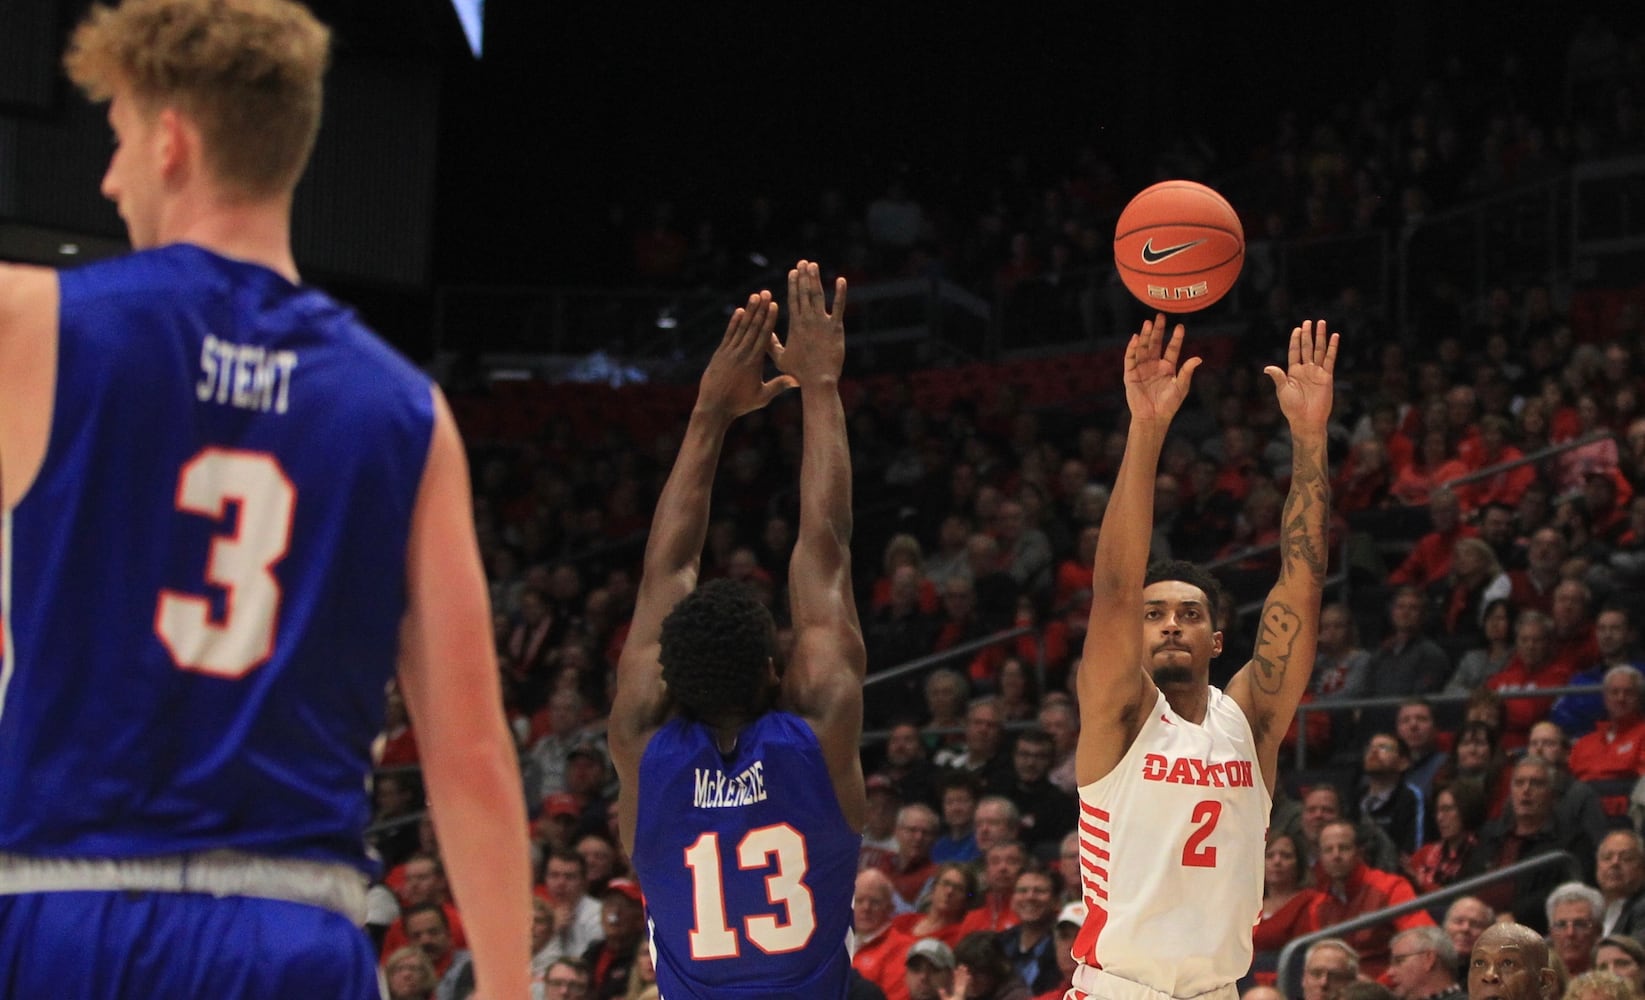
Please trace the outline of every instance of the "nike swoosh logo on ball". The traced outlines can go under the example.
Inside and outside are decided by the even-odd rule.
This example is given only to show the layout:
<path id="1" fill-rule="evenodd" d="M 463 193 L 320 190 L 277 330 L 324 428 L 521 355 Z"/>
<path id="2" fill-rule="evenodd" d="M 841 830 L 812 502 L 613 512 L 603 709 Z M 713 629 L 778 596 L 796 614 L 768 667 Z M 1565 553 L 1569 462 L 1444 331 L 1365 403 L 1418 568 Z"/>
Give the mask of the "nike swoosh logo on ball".
<path id="1" fill-rule="evenodd" d="M 1164 248 L 1156 251 L 1152 246 L 1151 237 L 1145 244 L 1141 251 L 1142 260 L 1148 264 L 1156 264 L 1205 242 L 1204 238 L 1175 246 Z"/>

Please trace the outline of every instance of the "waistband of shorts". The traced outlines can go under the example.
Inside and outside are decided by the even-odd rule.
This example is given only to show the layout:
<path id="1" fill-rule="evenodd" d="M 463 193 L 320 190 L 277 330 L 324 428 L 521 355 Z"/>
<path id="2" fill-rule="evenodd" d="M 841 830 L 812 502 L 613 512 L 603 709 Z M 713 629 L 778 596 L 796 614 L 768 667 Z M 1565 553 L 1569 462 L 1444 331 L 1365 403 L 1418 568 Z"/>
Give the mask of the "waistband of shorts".
<path id="1" fill-rule="evenodd" d="M 197 893 L 221 897 L 239 896 L 276 900 L 319 907 L 338 913 L 360 926 L 365 920 L 367 880 L 359 870 L 345 864 L 271 857 L 229 850 L 218 850 L 190 854 L 128 859 L 90 858 L 46 858 L 0 853 L 0 895 L 85 891 L 131 891 Z"/>
<path id="2" fill-rule="evenodd" d="M 1170 993 L 1082 964 L 1074 972 L 1073 985 L 1065 994 L 1065 1000 L 1238 1000 L 1237 984 L 1232 982 L 1188 997 L 1175 997 Z"/>

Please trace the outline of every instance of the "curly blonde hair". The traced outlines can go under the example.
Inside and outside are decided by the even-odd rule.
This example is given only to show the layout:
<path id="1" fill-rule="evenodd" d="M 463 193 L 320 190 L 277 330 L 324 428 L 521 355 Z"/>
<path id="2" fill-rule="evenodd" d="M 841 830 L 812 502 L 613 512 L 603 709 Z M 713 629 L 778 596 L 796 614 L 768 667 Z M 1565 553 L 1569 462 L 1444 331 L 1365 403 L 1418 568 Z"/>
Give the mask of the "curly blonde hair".
<path id="1" fill-rule="evenodd" d="M 126 0 L 117 7 L 95 5 L 74 32 L 63 63 L 70 78 L 94 102 L 108 101 L 118 92 L 129 92 L 150 114 L 168 106 L 183 112 L 202 132 L 205 161 L 220 183 L 245 196 L 270 196 L 293 190 L 305 167 L 319 129 L 331 33 L 305 8 L 288 0 Z"/>
<path id="2" fill-rule="evenodd" d="M 1630 982 L 1620 976 L 1610 972 L 1590 971 L 1571 978 L 1563 993 L 1563 1000 L 1637 1000 L 1638 996 Z"/>

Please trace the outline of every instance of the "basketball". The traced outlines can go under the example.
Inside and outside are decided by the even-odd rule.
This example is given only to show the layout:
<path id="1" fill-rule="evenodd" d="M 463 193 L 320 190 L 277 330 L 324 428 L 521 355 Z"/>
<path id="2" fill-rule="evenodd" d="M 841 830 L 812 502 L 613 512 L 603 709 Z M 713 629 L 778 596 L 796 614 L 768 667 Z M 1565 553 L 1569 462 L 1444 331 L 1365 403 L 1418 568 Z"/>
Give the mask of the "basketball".
<path id="1" fill-rule="evenodd" d="M 1119 274 L 1130 293 L 1151 308 L 1174 313 L 1196 312 L 1218 301 L 1233 287 L 1242 268 L 1245 249 L 1242 226 L 1232 206 L 1215 190 L 1190 180 L 1169 180 L 1154 184 L 1136 195 L 1121 213 L 1116 228 L 1114 251 Z"/>

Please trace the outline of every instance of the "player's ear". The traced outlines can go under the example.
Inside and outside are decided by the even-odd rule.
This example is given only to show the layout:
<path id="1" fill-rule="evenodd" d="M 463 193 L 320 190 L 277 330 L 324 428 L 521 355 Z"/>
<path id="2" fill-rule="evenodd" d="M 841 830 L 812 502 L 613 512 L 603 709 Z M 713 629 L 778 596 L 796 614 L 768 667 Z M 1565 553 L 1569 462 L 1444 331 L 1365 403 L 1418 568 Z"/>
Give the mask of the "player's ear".
<path id="1" fill-rule="evenodd" d="M 1558 995 L 1556 974 L 1554 970 L 1545 966 L 1539 970 L 1539 993 L 1542 1000 L 1553 1000 Z"/>
<path id="2" fill-rule="evenodd" d="M 1224 646 L 1224 633 L 1220 630 L 1213 631 L 1213 643 L 1211 657 L 1214 659 L 1222 654 Z"/>

